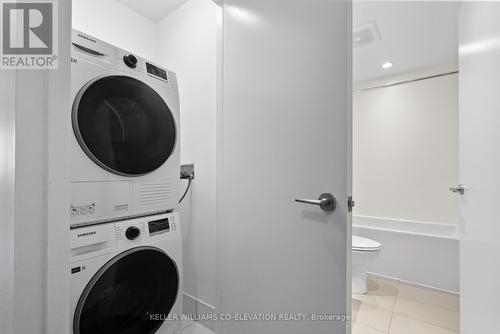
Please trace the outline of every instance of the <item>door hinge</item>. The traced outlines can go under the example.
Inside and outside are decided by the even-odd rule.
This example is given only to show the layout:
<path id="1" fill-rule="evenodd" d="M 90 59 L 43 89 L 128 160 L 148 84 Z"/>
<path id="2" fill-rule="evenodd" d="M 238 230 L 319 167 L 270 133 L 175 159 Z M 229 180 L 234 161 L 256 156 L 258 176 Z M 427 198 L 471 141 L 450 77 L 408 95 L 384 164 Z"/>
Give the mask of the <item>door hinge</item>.
<path id="1" fill-rule="evenodd" d="M 349 196 L 348 199 L 348 210 L 350 213 L 353 209 L 355 205 L 355 201 L 353 200 L 352 196 Z"/>

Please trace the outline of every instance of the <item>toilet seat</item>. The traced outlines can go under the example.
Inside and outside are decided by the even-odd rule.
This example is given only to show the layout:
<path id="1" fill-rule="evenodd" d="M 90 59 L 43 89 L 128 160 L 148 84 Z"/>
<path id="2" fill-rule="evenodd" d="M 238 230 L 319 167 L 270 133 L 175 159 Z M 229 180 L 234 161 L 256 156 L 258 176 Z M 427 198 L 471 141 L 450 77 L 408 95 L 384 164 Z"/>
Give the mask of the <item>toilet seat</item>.
<path id="1" fill-rule="evenodd" d="M 358 236 L 353 235 L 352 238 L 352 250 L 355 251 L 373 252 L 381 250 L 381 245 L 379 242 L 366 238 Z"/>

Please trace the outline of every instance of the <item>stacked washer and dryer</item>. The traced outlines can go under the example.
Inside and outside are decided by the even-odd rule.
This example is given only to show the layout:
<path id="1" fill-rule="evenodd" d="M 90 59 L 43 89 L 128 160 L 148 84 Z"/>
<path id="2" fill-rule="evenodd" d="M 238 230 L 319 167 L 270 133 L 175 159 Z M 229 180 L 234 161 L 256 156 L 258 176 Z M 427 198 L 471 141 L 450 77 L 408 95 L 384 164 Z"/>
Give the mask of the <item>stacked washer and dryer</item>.
<path id="1" fill-rule="evenodd" d="M 73 334 L 169 334 L 179 332 L 181 327 L 182 253 L 179 216 L 175 211 L 178 205 L 180 163 L 179 140 L 179 97 L 175 73 L 76 30 L 72 34 L 72 75 L 71 84 L 73 104 L 71 119 L 74 134 L 71 145 L 71 239 L 70 244 L 71 268 L 71 318 Z"/>

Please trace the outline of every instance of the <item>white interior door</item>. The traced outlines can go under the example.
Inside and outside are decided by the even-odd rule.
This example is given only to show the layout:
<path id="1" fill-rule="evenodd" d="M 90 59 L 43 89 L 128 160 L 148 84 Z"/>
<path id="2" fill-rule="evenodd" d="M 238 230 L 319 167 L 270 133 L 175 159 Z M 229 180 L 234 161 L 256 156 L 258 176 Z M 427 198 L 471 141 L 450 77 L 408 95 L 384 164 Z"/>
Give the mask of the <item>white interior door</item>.
<path id="1" fill-rule="evenodd" d="M 459 83 L 460 143 L 460 180 L 465 186 L 465 192 L 461 199 L 463 219 L 463 232 L 461 246 L 461 333 L 500 333 L 500 323 L 497 318 L 500 307 L 500 299 L 496 297 L 498 289 L 498 279 L 500 272 L 498 261 L 500 257 L 500 220 L 498 214 L 500 199 L 500 38 L 500 3 L 490 2 L 464 2 L 461 9 L 460 20 L 460 79 Z"/>
<path id="2" fill-rule="evenodd" d="M 350 280 L 351 224 L 347 201 L 351 188 L 351 51 L 352 47 L 351 20 L 351 3 L 347 1 L 301 0 L 224 0 L 222 35 L 222 102 L 219 116 L 217 230 L 218 313 L 232 315 L 217 323 L 219 333 L 230 334 L 337 334 L 350 332 L 350 324 L 333 318 L 323 321 L 316 320 L 314 315 L 344 315 L 350 313 Z M 296 198 L 317 200 L 322 193 L 332 193 L 338 201 L 335 211 L 325 211 L 317 205 L 294 202 Z M 253 316 L 253 321 L 245 321 L 244 317 Z M 294 320 L 282 318 L 294 315 Z"/>

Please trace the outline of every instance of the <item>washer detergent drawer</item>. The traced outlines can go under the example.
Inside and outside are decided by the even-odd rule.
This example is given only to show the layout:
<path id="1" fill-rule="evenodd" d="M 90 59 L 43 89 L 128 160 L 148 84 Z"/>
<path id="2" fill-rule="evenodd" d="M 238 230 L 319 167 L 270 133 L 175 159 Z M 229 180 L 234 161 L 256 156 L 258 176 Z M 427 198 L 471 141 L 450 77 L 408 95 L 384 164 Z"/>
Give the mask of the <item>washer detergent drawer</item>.
<path id="1" fill-rule="evenodd" d="M 105 224 L 103 225 L 98 225 L 75 229 L 71 230 L 70 235 L 70 249 L 71 263 L 73 263 L 111 253 L 116 249 L 116 243 L 114 225 L 112 224 Z"/>
<path id="2" fill-rule="evenodd" d="M 132 181 L 104 181 L 102 182 L 77 182 L 71 183 L 71 201 L 70 205 L 71 225 L 75 225 L 90 222 L 96 222 L 108 220 L 119 216 L 124 217 L 128 216 L 133 209 L 133 189 L 134 185 Z"/>

